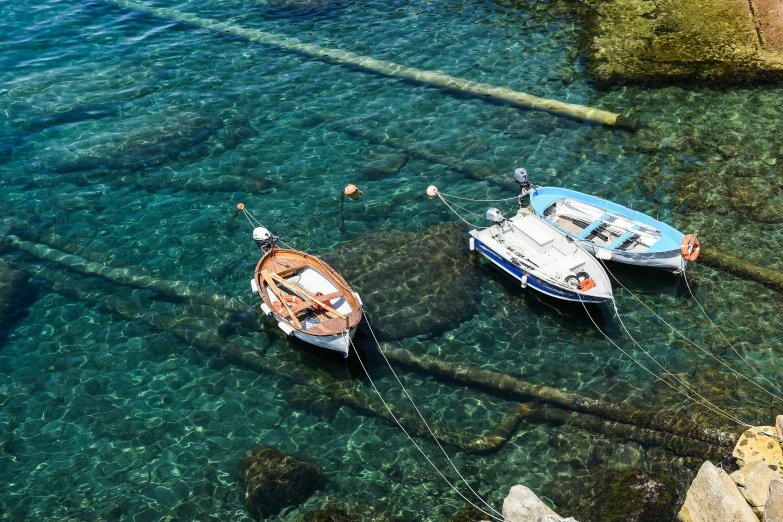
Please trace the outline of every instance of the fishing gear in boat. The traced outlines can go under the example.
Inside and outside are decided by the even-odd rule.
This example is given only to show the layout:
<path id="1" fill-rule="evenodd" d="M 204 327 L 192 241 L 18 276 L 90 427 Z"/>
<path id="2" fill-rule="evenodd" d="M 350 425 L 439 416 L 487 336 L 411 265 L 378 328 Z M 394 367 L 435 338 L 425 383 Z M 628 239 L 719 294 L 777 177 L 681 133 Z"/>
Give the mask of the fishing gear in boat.
<path id="1" fill-rule="evenodd" d="M 348 356 L 351 337 L 355 334 L 363 314 L 361 298 L 334 269 L 315 256 L 290 248 L 278 248 L 277 243 L 285 244 L 282 237 L 274 235 L 239 202 L 235 216 L 241 211 L 253 228 L 253 240 L 263 253 L 257 264 L 251 284 L 252 293 L 262 299 L 261 309 L 267 316 L 274 317 L 279 328 L 288 335 L 298 338 L 312 345 L 342 353 L 344 357 Z"/>

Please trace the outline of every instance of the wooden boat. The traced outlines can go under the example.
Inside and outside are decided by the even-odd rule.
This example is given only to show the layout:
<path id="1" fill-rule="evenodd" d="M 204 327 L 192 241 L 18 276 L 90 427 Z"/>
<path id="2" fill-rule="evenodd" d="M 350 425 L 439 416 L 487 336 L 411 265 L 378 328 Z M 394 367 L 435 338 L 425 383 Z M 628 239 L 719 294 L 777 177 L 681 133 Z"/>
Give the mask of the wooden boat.
<path id="1" fill-rule="evenodd" d="M 678 273 L 685 269 L 688 262 L 697 259 L 699 251 L 699 244 L 695 233 L 686 235 L 670 226 L 651 217 L 618 204 L 593 196 L 571 190 L 551 187 L 537 187 L 530 190 L 530 200 L 533 212 L 575 240 L 586 250 L 603 260 L 610 260 L 629 264 L 663 268 Z"/>
<path id="2" fill-rule="evenodd" d="M 507 219 L 494 207 L 487 211 L 486 217 L 495 224 L 485 230 L 470 230 L 470 249 L 478 251 L 502 270 L 519 281 L 523 288 L 528 287 L 555 298 L 586 303 L 599 303 L 613 298 L 611 284 L 605 271 L 598 261 L 563 233 L 525 208 L 521 208 L 514 217 Z"/>
<path id="3" fill-rule="evenodd" d="M 323 261 L 314 256 L 297 250 L 277 248 L 276 244 L 281 238 L 273 235 L 264 227 L 259 226 L 254 229 L 253 238 L 264 253 L 256 267 L 251 286 L 253 293 L 260 296 L 263 301 L 261 307 L 265 314 L 275 318 L 279 328 L 287 334 L 319 347 L 339 352 L 348 357 L 350 342 L 363 315 L 361 298 L 336 271 Z"/>

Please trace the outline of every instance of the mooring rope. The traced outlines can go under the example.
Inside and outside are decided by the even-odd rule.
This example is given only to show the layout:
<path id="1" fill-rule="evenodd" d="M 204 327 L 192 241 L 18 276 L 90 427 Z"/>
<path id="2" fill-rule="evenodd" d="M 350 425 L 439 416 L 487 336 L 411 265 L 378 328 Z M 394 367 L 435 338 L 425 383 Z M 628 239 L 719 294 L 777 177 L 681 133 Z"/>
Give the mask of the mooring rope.
<path id="1" fill-rule="evenodd" d="M 461 220 L 465 223 L 472 228 L 479 230 L 485 229 L 490 227 L 481 227 L 473 224 L 469 222 L 464 218 L 451 206 L 447 200 L 440 195 L 440 193 L 436 193 L 437 197 Z"/>
<path id="2" fill-rule="evenodd" d="M 468 198 L 451 194 L 443 193 L 439 191 L 438 193 L 451 198 L 464 200 L 474 202 L 503 202 L 513 200 L 517 200 L 518 196 L 508 198 L 500 199 L 476 199 Z"/>
<path id="3" fill-rule="evenodd" d="M 351 346 L 356 354 L 362 368 L 372 387 L 388 412 L 398 426 L 425 459 L 445 482 L 466 502 L 486 515 L 499 522 L 506 522 L 502 516 L 499 518 L 491 513 L 486 512 L 468 499 L 443 473 L 437 466 L 427 455 L 421 447 L 403 426 L 391 409 L 374 383 L 359 354 L 349 334 L 349 341 Z M 489 508 L 496 513 L 495 509 Z"/>
<path id="4" fill-rule="evenodd" d="M 603 260 L 599 260 L 603 265 L 606 271 L 609 273 L 616 283 L 657 318 L 688 343 L 695 347 L 732 372 L 733 374 L 746 380 L 762 391 L 771 396 L 779 401 L 783 402 L 783 397 L 775 394 L 764 387 L 749 377 L 736 370 L 701 346 L 694 342 L 659 315 L 643 301 L 630 290 L 620 282 L 618 278 L 611 272 L 606 264 Z"/>
<path id="5" fill-rule="evenodd" d="M 753 371 L 779 393 L 782 393 L 774 384 L 751 365 L 739 352 L 726 337 L 718 326 L 711 319 L 694 294 L 688 282 L 686 272 L 682 272 L 686 286 L 690 294 L 706 318 L 719 333 L 723 339 L 740 359 Z"/>
<path id="6" fill-rule="evenodd" d="M 451 466 L 469 490 L 486 506 L 492 511 L 503 518 L 503 515 L 486 502 L 470 485 L 463 476 L 438 440 L 430 426 L 422 414 L 390 363 L 383 350 L 370 324 L 369 314 L 365 311 L 367 318 L 366 322 L 378 349 L 402 390 L 427 428 L 430 434 Z"/>
<path id="7" fill-rule="evenodd" d="M 732 414 L 716 405 L 700 394 L 687 383 L 671 372 L 666 368 L 637 342 L 625 325 L 620 315 L 615 302 L 614 305 L 615 317 L 617 318 L 626 334 L 636 346 L 666 374 L 702 401 L 701 403 L 690 397 L 689 398 L 695 402 L 716 413 L 740 425 L 747 427 L 753 427 L 753 425 L 745 423 Z"/>
<path id="8" fill-rule="evenodd" d="M 641 368 L 648 373 L 655 379 L 665 384 L 671 388 L 676 392 L 683 395 L 694 403 L 704 405 L 680 389 L 675 386 L 667 380 L 658 375 L 645 366 L 616 343 L 600 328 L 590 313 L 580 295 L 578 295 L 580 302 L 591 321 L 598 331 L 614 346 Z M 754 427 L 744 423 L 738 419 L 733 418 L 730 414 L 726 413 L 721 415 L 745 427 Z M 705 406 L 708 410 L 715 411 L 710 408 Z M 717 409 L 719 414 L 720 408 Z"/>

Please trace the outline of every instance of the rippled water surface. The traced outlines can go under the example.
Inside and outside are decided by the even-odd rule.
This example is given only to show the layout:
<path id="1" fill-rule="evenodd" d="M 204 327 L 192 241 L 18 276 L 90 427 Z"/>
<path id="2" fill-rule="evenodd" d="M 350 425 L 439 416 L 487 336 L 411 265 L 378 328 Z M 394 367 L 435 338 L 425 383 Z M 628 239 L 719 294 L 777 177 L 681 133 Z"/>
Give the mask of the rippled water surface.
<path id="1" fill-rule="evenodd" d="M 746 88 L 627 88 L 599 92 L 584 74 L 585 57 L 576 52 L 580 21 L 565 2 L 288 1 L 148 2 L 146 11 L 105 1 L 0 2 L 0 136 L 1 234 L 56 248 L 103 264 L 240 299 L 252 311 L 248 281 L 258 256 L 247 223 L 232 217 L 235 204 L 243 201 L 263 223 L 301 249 L 323 255 L 376 229 L 418 233 L 455 218 L 445 207 L 419 197 L 430 183 L 453 195 L 494 199 L 514 196 L 509 174 L 524 165 L 538 184 L 576 188 L 640 209 L 685 230 L 699 229 L 703 242 L 781 271 L 783 139 L 775 129 L 783 110 L 783 89 L 773 86 Z M 356 360 L 345 363 L 289 342 L 271 323 L 254 320 L 254 311 L 237 314 L 85 274 L 20 250 L 4 238 L 2 256 L 10 266 L 35 275 L 23 289 L 19 312 L 1 327 L 0 351 L 0 516 L 4 520 L 248 520 L 236 474 L 239 458 L 250 448 L 267 444 L 322 466 L 327 481 L 305 504 L 275 517 L 290 522 L 329 502 L 352 501 L 357 517 L 369 517 L 367 505 L 405 520 L 446 520 L 465 505 L 427 464 L 400 430 L 383 418 L 319 400 L 339 386 L 373 393 Z M 626 336 L 609 306 L 590 310 L 603 329 L 653 372 L 642 370 L 598 333 L 580 306 L 564 306 L 523 291 L 484 263 L 474 265 L 481 304 L 448 325 L 397 341 L 407 349 L 608 400 L 693 418 L 713 428 L 743 429 L 693 404 L 655 380 L 660 371 Z M 647 469 L 672 475 L 682 490 L 691 476 L 686 462 L 670 453 L 568 427 L 524 418 L 506 445 L 488 455 L 470 455 L 446 445 L 462 473 L 498 510 L 510 486 L 522 482 L 541 495 L 547 485 L 598 467 Z M 174 14 L 199 17 L 542 96 L 616 111 L 642 120 L 644 127 L 636 135 L 524 110 L 346 67 L 178 21 Z M 753 368 L 781 386 L 781 293 L 727 273 L 693 264 L 688 277 L 709 314 Z M 629 331 L 657 361 L 699 389 L 707 398 L 751 424 L 769 423 L 774 410 L 768 397 L 674 334 L 626 292 L 616 287 L 618 311 Z M 404 369 L 400 372 L 427 418 L 453 432 L 479 436 L 506 419 L 514 400 Z M 768 386 L 742 363 L 695 305 L 682 281 L 671 275 L 609 266 L 649 307 L 713 354 Z M 322 379 L 314 388 L 215 356 L 182 331 L 218 331 L 222 342 L 234 344 Z M 369 339 L 360 340 L 378 388 L 396 405 L 405 400 Z M 410 249 L 410 259 L 444 296 L 452 275 L 427 270 L 427 251 Z M 341 227 L 339 191 L 350 182 L 366 191 L 361 200 L 346 202 Z M 418 439 L 428 454 L 440 453 L 434 443 Z M 432 308 L 455 306 L 434 294 Z M 405 310 L 415 299 L 385 304 Z M 483 204 L 467 203 L 468 210 L 483 214 Z"/>

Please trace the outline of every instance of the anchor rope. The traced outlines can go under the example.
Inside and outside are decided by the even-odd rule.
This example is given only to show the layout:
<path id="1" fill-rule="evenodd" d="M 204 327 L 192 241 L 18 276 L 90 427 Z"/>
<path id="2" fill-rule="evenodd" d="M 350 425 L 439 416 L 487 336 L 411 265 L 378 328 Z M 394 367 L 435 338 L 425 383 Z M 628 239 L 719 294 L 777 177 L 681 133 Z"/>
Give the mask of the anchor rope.
<path id="1" fill-rule="evenodd" d="M 693 402 L 699 404 L 701 404 L 685 392 L 678 388 L 668 381 L 649 369 L 611 339 L 598 325 L 590 313 L 580 295 L 578 295 L 580 302 L 589 318 L 598 331 L 614 346 L 646 372 L 650 374 L 654 379 L 663 383 L 670 387 L 676 392 L 683 395 Z M 743 426 L 754 427 L 737 420 L 736 422 Z"/>
<path id="2" fill-rule="evenodd" d="M 403 426 L 384 399 L 382 395 L 371 378 L 352 340 L 349 335 L 349 341 L 351 346 L 356 354 L 361 366 L 371 385 L 386 409 L 398 426 L 425 459 L 445 482 L 464 500 L 473 507 L 477 509 L 486 515 L 499 522 L 506 522 L 502 516 L 499 518 L 491 513 L 486 512 L 471 501 L 449 480 L 437 466 L 427 455 L 421 447 Z M 496 512 L 494 509 L 491 510 Z"/>
<path id="3" fill-rule="evenodd" d="M 732 372 L 733 374 L 746 380 L 761 390 L 779 401 L 783 402 L 783 398 L 770 391 L 749 377 L 736 370 L 722 360 L 711 353 L 701 346 L 697 344 L 659 315 L 643 301 L 630 290 L 620 282 L 618 278 L 611 272 L 606 264 L 603 260 L 599 260 L 616 283 L 657 318 L 688 343 L 695 347 Z"/>
<path id="4" fill-rule="evenodd" d="M 683 275 L 686 286 L 691 296 L 698 306 L 701 311 L 710 323 L 719 333 L 723 339 L 734 352 L 750 369 L 770 385 L 773 389 L 779 393 L 782 393 L 774 384 L 751 365 L 746 358 L 742 356 L 739 352 L 723 333 L 716 323 L 713 322 L 694 294 L 688 282 L 687 276 L 683 270 Z"/>
<path id="5" fill-rule="evenodd" d="M 398 383 L 400 387 L 427 428 L 430 434 L 451 466 L 466 486 L 482 503 L 499 516 L 503 517 L 503 515 L 486 502 L 470 485 L 460 472 L 435 435 L 433 431 L 404 385 L 385 354 L 370 324 L 370 320 L 369 314 L 365 311 L 367 318 L 367 325 L 377 346 L 379 351 Z"/>

